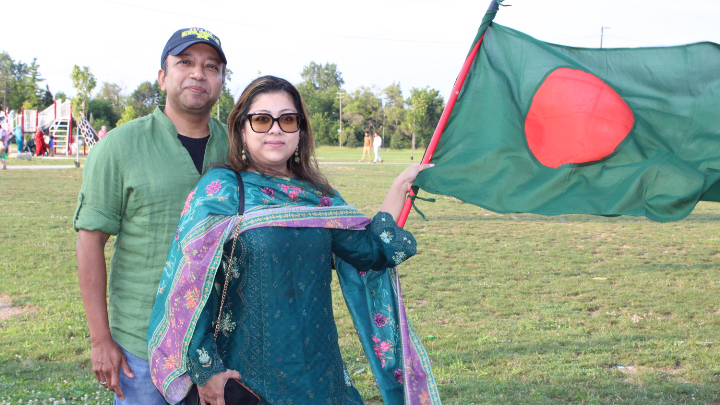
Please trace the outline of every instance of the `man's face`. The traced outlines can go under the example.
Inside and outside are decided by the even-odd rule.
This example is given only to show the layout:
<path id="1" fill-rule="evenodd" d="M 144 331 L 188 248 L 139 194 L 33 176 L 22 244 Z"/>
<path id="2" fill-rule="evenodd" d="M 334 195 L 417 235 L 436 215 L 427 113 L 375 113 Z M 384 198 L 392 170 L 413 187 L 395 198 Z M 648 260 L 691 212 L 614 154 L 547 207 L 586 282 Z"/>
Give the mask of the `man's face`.
<path id="1" fill-rule="evenodd" d="M 220 56 L 214 48 L 206 44 L 196 44 L 189 47 L 178 56 L 168 55 L 167 60 L 167 71 L 160 70 L 158 74 L 158 81 L 162 90 L 167 92 L 167 106 L 179 113 L 202 114 L 208 114 L 213 106 L 220 97 L 223 83 L 222 76 L 223 68 Z"/>

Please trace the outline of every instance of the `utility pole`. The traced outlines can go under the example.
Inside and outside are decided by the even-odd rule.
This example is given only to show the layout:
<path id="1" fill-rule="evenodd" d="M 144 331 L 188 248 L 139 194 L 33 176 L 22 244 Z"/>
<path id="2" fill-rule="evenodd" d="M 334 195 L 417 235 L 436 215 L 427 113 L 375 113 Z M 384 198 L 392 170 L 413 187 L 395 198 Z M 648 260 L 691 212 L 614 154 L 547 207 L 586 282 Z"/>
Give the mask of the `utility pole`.
<path id="1" fill-rule="evenodd" d="M 342 92 L 337 92 L 340 103 L 339 110 L 339 126 L 338 135 L 339 147 L 342 148 L 342 97 L 344 93 Z"/>
<path id="2" fill-rule="evenodd" d="M 7 109 L 7 104 L 6 97 L 8 88 L 7 85 L 7 76 L 4 81 L 3 98 L 3 109 Z"/>
<path id="3" fill-rule="evenodd" d="M 383 114 L 382 131 L 382 135 L 383 145 L 385 141 L 385 108 L 383 107 Z"/>
<path id="4" fill-rule="evenodd" d="M 606 29 L 610 29 L 610 27 L 602 26 L 601 29 L 600 50 L 601 49 L 603 48 L 603 44 L 604 30 Z"/>
<path id="5" fill-rule="evenodd" d="M 414 155 L 416 136 L 415 117 L 413 114 L 413 130 L 412 135 L 411 154 L 411 160 L 414 160 Z"/>

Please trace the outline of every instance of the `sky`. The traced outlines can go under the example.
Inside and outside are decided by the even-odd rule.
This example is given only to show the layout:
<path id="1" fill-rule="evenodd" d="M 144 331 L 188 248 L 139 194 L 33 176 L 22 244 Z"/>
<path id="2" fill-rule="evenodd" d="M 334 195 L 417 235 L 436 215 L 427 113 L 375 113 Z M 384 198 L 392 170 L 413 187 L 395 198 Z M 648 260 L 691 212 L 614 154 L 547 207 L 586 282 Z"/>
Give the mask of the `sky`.
<path id="1" fill-rule="evenodd" d="M 271 74 L 299 83 L 303 67 L 311 63 L 336 63 L 345 83 L 343 88 L 350 93 L 361 86 L 372 87 L 377 91 L 398 82 L 407 97 L 411 88 L 433 87 L 447 98 L 490 1 L 427 0 L 367 0 L 360 2 L 329 0 L 307 1 L 145 0 L 36 0 L 31 2 L 12 1 L 2 7 L 0 50 L 8 52 L 12 58 L 29 64 L 35 57 L 40 67 L 40 73 L 54 94 L 61 91 L 70 96 L 76 95 L 70 77 L 73 65 L 88 66 L 100 84 L 106 82 L 120 84 L 128 95 L 143 81 L 155 81 L 160 65 L 160 54 L 168 38 L 179 28 L 203 27 L 220 37 L 232 76 L 228 86 L 236 99 L 247 84 L 260 74 Z M 669 46 L 702 41 L 720 42 L 720 0 L 566 0 L 505 0 L 494 22 L 523 32 L 543 41 L 572 46 L 595 48 L 600 47 L 601 27 L 605 27 L 603 38 L 603 47 Z"/>

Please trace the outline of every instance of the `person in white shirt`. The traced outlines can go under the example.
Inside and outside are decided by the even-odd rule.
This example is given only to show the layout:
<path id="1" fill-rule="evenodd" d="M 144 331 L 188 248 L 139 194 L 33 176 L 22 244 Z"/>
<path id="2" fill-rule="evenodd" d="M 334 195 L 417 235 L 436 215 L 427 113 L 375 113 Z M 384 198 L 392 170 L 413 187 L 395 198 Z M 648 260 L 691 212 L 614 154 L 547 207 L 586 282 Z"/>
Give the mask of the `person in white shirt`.
<path id="1" fill-rule="evenodd" d="M 374 153 L 375 157 L 373 163 L 377 163 L 378 161 L 383 162 L 383 160 L 380 156 L 380 149 L 382 145 L 383 140 L 382 139 L 378 134 L 379 133 L 375 132 L 373 141 Z"/>

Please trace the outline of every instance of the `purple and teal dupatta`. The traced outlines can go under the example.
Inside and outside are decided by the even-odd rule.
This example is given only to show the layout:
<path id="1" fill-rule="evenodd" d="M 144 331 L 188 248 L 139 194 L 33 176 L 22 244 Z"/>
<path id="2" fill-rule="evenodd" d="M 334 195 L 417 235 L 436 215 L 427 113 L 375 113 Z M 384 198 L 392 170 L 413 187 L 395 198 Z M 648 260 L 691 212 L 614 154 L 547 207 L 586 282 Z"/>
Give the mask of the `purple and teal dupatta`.
<path id="1" fill-rule="evenodd" d="M 236 235 L 251 229 L 267 226 L 332 228 L 337 229 L 364 230 L 371 220 L 353 207 L 345 205 L 341 198 L 337 198 L 329 207 L 327 198 L 315 195 L 301 196 L 307 198 L 308 206 L 294 197 L 292 206 L 252 205 L 241 218 L 237 214 L 238 201 L 237 180 L 233 172 L 223 169 L 213 169 L 201 179 L 196 188 L 188 197 L 159 287 L 148 333 L 148 343 L 150 367 L 153 382 L 169 402 L 176 403 L 184 398 L 192 384 L 186 365 L 188 348 L 201 312 L 213 288 L 216 272 L 220 265 L 224 243 Z M 358 334 L 386 405 L 429 405 L 441 404 L 427 355 L 417 335 L 406 317 L 396 270 L 360 272 L 338 259 L 338 276 Z"/>

